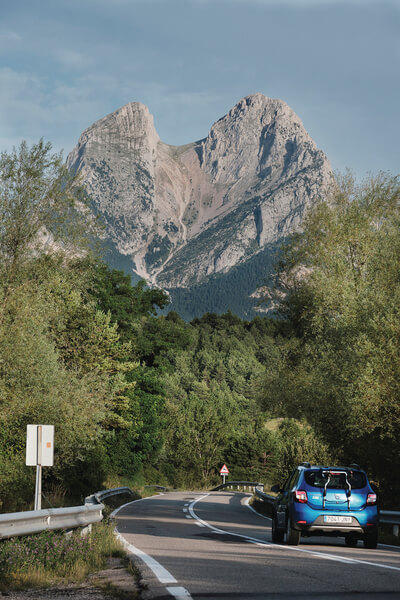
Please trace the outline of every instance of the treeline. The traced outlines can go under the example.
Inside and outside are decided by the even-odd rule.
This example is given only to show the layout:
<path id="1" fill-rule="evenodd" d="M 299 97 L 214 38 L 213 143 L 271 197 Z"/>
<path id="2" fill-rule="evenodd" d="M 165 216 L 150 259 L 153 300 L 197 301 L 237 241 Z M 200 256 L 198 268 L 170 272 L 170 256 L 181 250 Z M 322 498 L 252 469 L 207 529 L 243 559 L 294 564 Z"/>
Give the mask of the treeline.
<path id="1" fill-rule="evenodd" d="M 206 282 L 194 285 L 189 288 L 175 288 L 169 290 L 172 300 L 172 306 L 186 321 L 203 315 L 206 312 L 226 313 L 229 309 L 235 314 L 245 319 L 250 319 L 256 316 L 260 298 L 251 296 L 257 288 L 271 284 L 271 275 L 274 271 L 274 267 L 278 259 L 279 253 L 278 244 L 274 243 L 268 245 L 260 252 L 242 264 L 237 265 L 229 270 L 229 272 L 217 274 L 209 277 Z"/>

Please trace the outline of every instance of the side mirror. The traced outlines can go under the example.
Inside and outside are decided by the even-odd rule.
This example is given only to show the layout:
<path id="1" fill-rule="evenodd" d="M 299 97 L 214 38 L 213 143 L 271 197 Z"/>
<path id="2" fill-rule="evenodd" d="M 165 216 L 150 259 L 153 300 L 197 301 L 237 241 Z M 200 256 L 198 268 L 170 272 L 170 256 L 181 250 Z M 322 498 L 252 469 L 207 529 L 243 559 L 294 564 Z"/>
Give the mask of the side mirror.
<path id="1" fill-rule="evenodd" d="M 278 493 L 282 490 L 281 489 L 280 485 L 276 484 L 271 487 L 271 492 Z"/>

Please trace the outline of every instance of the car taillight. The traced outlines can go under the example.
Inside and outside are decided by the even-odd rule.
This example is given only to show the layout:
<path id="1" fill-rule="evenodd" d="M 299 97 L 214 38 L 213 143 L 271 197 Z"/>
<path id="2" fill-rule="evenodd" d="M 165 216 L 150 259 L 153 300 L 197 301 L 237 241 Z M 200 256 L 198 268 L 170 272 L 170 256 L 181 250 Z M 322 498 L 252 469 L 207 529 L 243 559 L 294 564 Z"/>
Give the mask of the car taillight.
<path id="1" fill-rule="evenodd" d="M 367 496 L 367 503 L 368 505 L 372 505 L 376 504 L 377 500 L 377 498 L 376 494 L 373 493 L 369 493 Z"/>
<path id="2" fill-rule="evenodd" d="M 295 501 L 302 503 L 307 503 L 308 498 L 307 497 L 307 492 L 302 490 L 296 490 L 294 493 L 294 497 Z"/>

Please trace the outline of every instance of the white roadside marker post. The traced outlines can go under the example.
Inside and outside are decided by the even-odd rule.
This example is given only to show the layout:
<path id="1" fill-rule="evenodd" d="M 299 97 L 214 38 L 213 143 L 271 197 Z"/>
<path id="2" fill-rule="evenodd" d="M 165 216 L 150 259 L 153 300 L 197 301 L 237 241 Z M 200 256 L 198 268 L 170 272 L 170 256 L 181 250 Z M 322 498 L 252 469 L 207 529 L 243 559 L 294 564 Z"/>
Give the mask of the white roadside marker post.
<path id="1" fill-rule="evenodd" d="M 41 510 L 42 482 L 42 466 L 53 466 L 54 434 L 54 425 L 27 425 L 26 461 L 26 465 L 31 466 L 36 466 L 36 476 L 35 495 L 34 510 Z"/>

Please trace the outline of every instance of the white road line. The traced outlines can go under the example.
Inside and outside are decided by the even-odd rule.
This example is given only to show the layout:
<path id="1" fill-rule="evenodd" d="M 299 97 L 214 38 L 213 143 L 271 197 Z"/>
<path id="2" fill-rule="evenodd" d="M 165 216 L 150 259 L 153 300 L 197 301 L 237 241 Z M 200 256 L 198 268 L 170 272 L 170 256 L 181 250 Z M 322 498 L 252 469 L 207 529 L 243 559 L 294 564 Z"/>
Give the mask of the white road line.
<path id="1" fill-rule="evenodd" d="M 245 502 L 244 503 L 250 510 L 259 516 L 270 521 L 272 521 L 272 519 L 271 518 L 261 514 L 257 511 L 251 506 L 249 504 L 251 498 L 246 498 Z"/>
<path id="2" fill-rule="evenodd" d="M 182 587 L 167 587 L 166 589 L 170 594 L 176 598 L 176 600 L 184 600 L 191 599 L 192 597 L 186 589 Z"/>
<path id="3" fill-rule="evenodd" d="M 153 572 L 156 576 L 159 581 L 164 584 L 177 583 L 177 581 L 168 570 L 167 570 L 159 563 L 155 559 L 136 547 L 129 543 L 125 539 L 117 530 L 117 537 L 121 542 L 128 552 L 134 554 L 140 558 Z"/>
<path id="4" fill-rule="evenodd" d="M 122 505 L 116 509 L 111 513 L 109 519 L 114 518 L 119 511 L 125 507 L 133 503 L 139 502 L 147 500 L 151 500 L 158 497 L 159 496 L 149 496 L 151 497 L 142 498 L 132 501 L 129 502 Z"/>
<path id="5" fill-rule="evenodd" d="M 131 553 L 137 556 L 150 568 L 161 583 L 168 584 L 172 584 L 177 583 L 177 581 L 172 574 L 153 558 L 131 544 L 121 535 L 117 528 L 115 528 L 115 535 L 126 549 L 128 553 Z M 115 517 L 118 512 L 123 508 L 128 505 L 145 500 L 150 500 L 158 496 L 151 496 L 153 497 L 144 498 L 129 502 L 130 503 L 125 504 L 114 510 L 110 517 Z"/>
<path id="6" fill-rule="evenodd" d="M 141 559 L 151 570 L 157 578 L 162 584 L 174 584 L 178 583 L 174 576 L 155 559 L 138 548 L 129 543 L 115 527 L 115 534 L 125 548 L 127 552 L 135 555 Z M 185 588 L 177 586 L 165 588 L 176 600 L 193 600 L 191 595 Z M 127 505 L 144 500 L 148 500 L 155 497 L 148 497 L 127 503 L 114 510 L 110 517 L 115 517 L 118 512 Z M 190 515 L 185 515 L 187 518 L 192 519 Z"/>
<path id="7" fill-rule="evenodd" d="M 193 507 L 196 503 L 208 497 L 211 494 L 205 494 L 205 495 L 193 501 L 189 507 L 189 511 L 192 517 L 216 533 L 222 533 L 241 538 L 260 546 L 272 546 L 286 551 L 290 550 L 307 554 L 309 554 L 315 557 L 338 562 L 350 564 L 356 564 L 372 566 L 391 570 L 400 571 L 400 567 L 396 567 L 389 565 L 362 560 L 352 559 L 338 555 L 332 555 L 316 551 L 307 550 L 303 548 L 299 548 L 294 546 L 286 546 L 262 540 L 216 528 L 202 519 L 194 512 Z"/>

